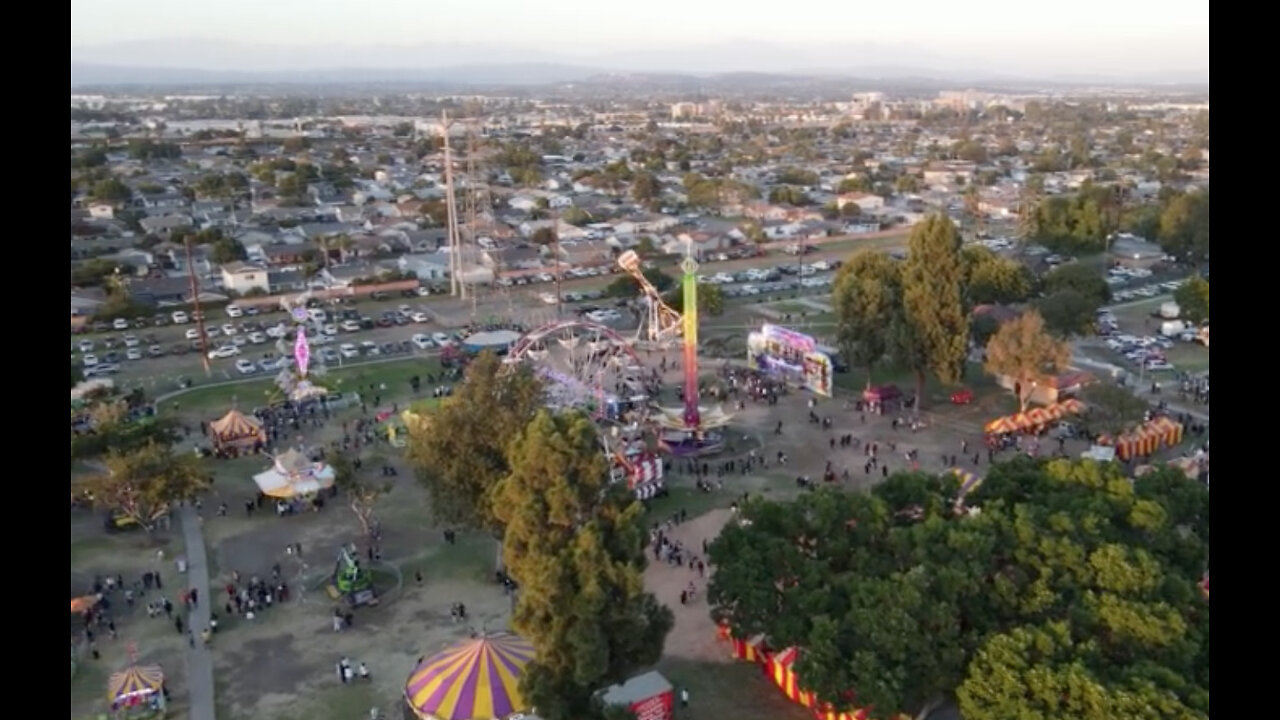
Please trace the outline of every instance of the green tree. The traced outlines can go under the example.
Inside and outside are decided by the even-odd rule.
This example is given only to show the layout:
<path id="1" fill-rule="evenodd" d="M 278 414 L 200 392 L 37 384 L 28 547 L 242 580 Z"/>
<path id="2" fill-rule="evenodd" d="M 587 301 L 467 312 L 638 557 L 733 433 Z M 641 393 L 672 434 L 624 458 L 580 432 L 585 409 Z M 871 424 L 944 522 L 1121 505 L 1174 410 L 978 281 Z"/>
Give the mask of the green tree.
<path id="1" fill-rule="evenodd" d="M 212 476 L 192 453 L 174 454 L 169 446 L 152 442 L 133 450 L 112 449 L 102 461 L 105 470 L 83 481 L 83 489 L 89 493 L 99 508 L 120 513 L 132 520 L 149 533 L 154 530 L 158 521 L 167 515 L 174 504 L 191 499 L 212 484 Z"/>
<path id="2" fill-rule="evenodd" d="M 798 168 L 784 168 L 778 171 L 776 178 L 776 183 L 784 185 L 791 185 L 805 187 L 812 187 L 817 185 L 819 181 L 818 175 L 815 172 Z"/>
<path id="3" fill-rule="evenodd" d="M 375 524 L 375 514 L 378 501 L 392 489 L 394 483 L 388 480 L 370 481 L 367 477 L 363 477 L 346 455 L 341 453 L 326 454 L 326 459 L 335 472 L 335 485 L 343 495 L 356 518 L 364 538 L 373 539 Z"/>
<path id="4" fill-rule="evenodd" d="M 1110 301 L 1110 289 L 1100 272 L 1084 263 L 1069 263 L 1055 267 L 1044 276 L 1044 293 L 1048 295 L 1065 290 L 1073 290 L 1098 307 Z"/>
<path id="5" fill-rule="evenodd" d="M 581 226 L 593 221 L 589 212 L 575 206 L 569 208 L 562 213 L 561 218 L 565 223 L 575 226 Z"/>
<path id="6" fill-rule="evenodd" d="M 661 185 L 655 176 L 649 172 L 641 172 L 636 174 L 635 178 L 632 184 L 632 198 L 638 203 L 645 203 L 653 200 L 657 198 L 661 191 Z"/>
<path id="7" fill-rule="evenodd" d="M 837 193 L 842 194 L 857 192 L 866 192 L 870 190 L 870 184 L 866 177 L 861 175 L 854 177 L 847 177 L 842 180 L 838 186 Z"/>
<path id="8" fill-rule="evenodd" d="M 901 711 L 923 715 L 941 698 L 956 693 L 967 718 L 1208 717 L 1208 605 L 1195 589 L 1208 563 L 1207 491 L 1201 483 L 1163 469 L 1156 480 L 1131 484 L 1118 464 L 1025 458 L 992 466 L 982 484 L 964 500 L 981 513 L 954 512 L 959 482 L 952 475 L 897 474 L 864 495 L 824 489 L 789 502 L 749 501 L 709 549 L 716 570 L 707 593 L 714 616 L 726 622 L 737 638 L 763 634 L 771 647 L 798 647 L 798 677 L 821 699 L 846 708 L 855 689 L 857 707 L 871 706 L 879 718 Z"/>
<path id="9" fill-rule="evenodd" d="M 530 237 L 530 241 L 536 245 L 541 245 L 545 246 L 554 244 L 557 240 L 557 235 L 555 229 L 549 226 L 537 228 Z"/>
<path id="10" fill-rule="evenodd" d="M 837 327 L 837 340 L 842 354 L 850 362 L 867 370 L 867 387 L 871 386 L 874 368 L 884 357 L 890 348 L 892 328 L 895 316 L 899 312 L 901 276 L 897 263 L 884 252 L 863 251 L 856 254 L 838 270 L 833 287 L 832 302 L 835 311 Z"/>
<path id="11" fill-rule="evenodd" d="M 237 239 L 228 237 L 219 237 L 212 244 L 210 255 L 212 261 L 220 265 L 238 261 L 244 261 L 247 257 L 247 253 L 242 243 Z"/>
<path id="12" fill-rule="evenodd" d="M 133 197 L 133 192 L 129 187 L 116 177 L 111 177 L 94 183 L 90 195 L 96 201 L 114 204 L 125 203 Z"/>
<path id="13" fill-rule="evenodd" d="M 491 352 L 484 352 L 469 364 L 463 382 L 436 409 L 425 416 L 423 423 L 409 427 L 407 453 L 419 480 L 428 491 L 432 513 L 439 522 L 487 530 L 496 528 L 490 494 L 493 488 L 508 472 L 506 442 L 523 428 L 544 403 L 543 387 L 528 369 L 506 365 Z"/>
<path id="14" fill-rule="evenodd" d="M 805 206 L 811 204 L 812 201 L 804 190 L 798 187 L 787 185 L 781 185 L 772 189 L 769 195 L 769 202 L 776 204 L 785 204 L 795 206 Z"/>
<path id="15" fill-rule="evenodd" d="M 964 266 L 961 256 L 961 240 L 954 224 L 944 215 L 934 214 L 913 228 L 909 241 L 909 253 L 902 269 L 902 296 L 903 318 L 913 331 L 907 335 L 918 344 L 918 353 L 928 359 L 928 367 L 943 384 L 956 384 L 962 379 L 968 348 L 968 318 L 964 306 Z M 924 372 L 916 367 L 917 398 L 923 401 Z"/>
<path id="16" fill-rule="evenodd" d="M 1190 322 L 1198 324 L 1209 319 L 1209 281 L 1197 274 L 1190 278 L 1174 292 L 1174 298 L 1179 306 L 1181 316 Z"/>
<path id="17" fill-rule="evenodd" d="M 70 387 L 73 388 L 78 384 L 84 380 L 83 365 L 73 360 L 70 364 L 71 369 L 70 374 Z"/>
<path id="18" fill-rule="evenodd" d="M 520 586 L 512 622 L 513 628 L 533 644 L 538 654 L 520 681 L 526 698 L 549 720 L 575 720 L 593 713 L 593 694 L 601 688 L 625 680 L 633 671 L 657 662 L 673 622 L 672 614 L 643 589 L 645 527 L 643 507 L 623 488 L 609 485 L 608 468 L 593 422 L 579 412 L 554 416 L 543 410 L 518 434 L 509 447 L 510 471 L 494 490 L 494 509 L 505 530 L 502 555 L 508 572 Z"/>
<path id="19" fill-rule="evenodd" d="M 725 307 L 725 302 L 722 288 L 718 285 L 706 283 L 698 285 L 697 294 L 697 304 L 700 312 L 708 316 L 717 317 L 723 314 Z M 665 303 L 678 312 L 683 312 L 683 290 L 679 287 L 674 287 L 664 298 Z"/>
<path id="20" fill-rule="evenodd" d="M 1115 437 L 1140 424 L 1149 408 L 1148 403 L 1137 397 L 1128 389 L 1112 384 L 1097 382 L 1086 387 L 1081 394 L 1086 411 L 1075 419 L 1088 432 L 1095 435 L 1104 434 Z"/>
<path id="21" fill-rule="evenodd" d="M 1037 300 L 1033 305 L 1043 318 L 1047 329 L 1059 337 L 1070 337 L 1089 334 L 1094 330 L 1097 314 L 1097 303 L 1075 290 L 1068 288 L 1055 292 Z"/>
<path id="22" fill-rule="evenodd" d="M 1070 358 L 1070 346 L 1047 333 L 1043 319 L 1038 312 L 1028 311 L 1002 325 L 986 345 L 986 370 L 992 374 L 1013 379 L 1020 412 L 1025 412 L 1029 401 L 1038 385 L 1046 385 L 1065 369 Z"/>
<path id="23" fill-rule="evenodd" d="M 982 246 L 966 246 L 961 253 L 966 265 L 966 303 L 971 307 L 984 304 L 1010 304 L 1024 302 L 1031 296 L 1034 284 L 1033 278 L 1026 266 L 1015 260 L 1003 257 Z"/>

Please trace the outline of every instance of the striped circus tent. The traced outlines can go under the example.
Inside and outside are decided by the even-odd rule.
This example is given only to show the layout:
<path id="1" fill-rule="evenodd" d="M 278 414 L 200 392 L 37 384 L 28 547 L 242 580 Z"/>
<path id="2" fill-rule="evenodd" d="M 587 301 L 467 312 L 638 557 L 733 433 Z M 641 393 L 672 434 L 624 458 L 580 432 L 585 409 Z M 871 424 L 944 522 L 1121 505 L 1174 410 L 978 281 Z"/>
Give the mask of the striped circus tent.
<path id="1" fill-rule="evenodd" d="M 164 680 L 164 673 L 159 666 L 140 666 L 134 665 L 111 675 L 107 685 L 108 690 L 107 695 L 113 707 L 137 705 L 153 694 L 161 690 Z"/>
<path id="2" fill-rule="evenodd" d="M 1001 417 L 987 423 L 984 429 L 986 434 L 991 434 L 995 435 L 1015 432 L 1018 428 L 1009 417 Z"/>
<path id="3" fill-rule="evenodd" d="M 1043 408 L 1033 408 L 1025 414 L 1028 421 L 1033 427 L 1038 426 L 1045 425 L 1053 419 L 1051 415 Z"/>
<path id="4" fill-rule="evenodd" d="M 503 633 L 481 637 L 461 643 L 425 660 L 411 673 L 404 692 L 409 706 L 418 717 L 424 720 L 503 720 L 529 709 L 519 690 L 519 680 L 525 668 L 534 658 L 534 649 L 528 642 L 512 634 Z"/>
<path id="5" fill-rule="evenodd" d="M 1085 405 L 1080 400 L 1073 398 L 1068 398 L 1057 404 L 1065 413 L 1072 414 L 1077 414 L 1081 412 L 1085 409 Z"/>

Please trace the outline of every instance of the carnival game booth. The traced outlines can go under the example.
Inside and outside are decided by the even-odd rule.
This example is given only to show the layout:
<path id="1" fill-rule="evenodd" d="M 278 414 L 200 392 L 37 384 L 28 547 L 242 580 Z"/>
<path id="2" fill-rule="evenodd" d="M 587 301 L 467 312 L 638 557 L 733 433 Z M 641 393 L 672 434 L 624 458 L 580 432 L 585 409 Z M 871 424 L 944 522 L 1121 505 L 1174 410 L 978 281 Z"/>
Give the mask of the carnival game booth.
<path id="1" fill-rule="evenodd" d="M 1002 435 L 1020 432 L 1035 432 L 1067 416 L 1082 413 L 1085 407 L 1080 401 L 1073 398 L 1068 399 L 1042 407 L 1033 408 L 1025 412 L 998 418 L 986 424 L 983 431 L 988 435 Z"/>
<path id="2" fill-rule="evenodd" d="M 411 672 L 405 690 L 405 697 L 409 707 L 420 720 L 511 720 L 530 710 L 530 706 L 521 695 L 519 685 L 522 674 L 534 657 L 534 649 L 528 642 L 512 634 L 503 633 L 483 636 L 457 644 L 423 661 Z"/>
<path id="3" fill-rule="evenodd" d="M 157 666 L 145 666 L 133 665 L 109 677 L 107 691 L 112 713 L 118 718 L 142 718 L 163 715 L 166 705 L 163 670 Z"/>
<path id="4" fill-rule="evenodd" d="M 259 451 L 267 443 L 267 437 L 261 423 L 255 418 L 248 416 L 233 408 L 221 418 L 210 423 L 209 428 L 215 452 L 221 455 L 235 456 Z"/>
<path id="5" fill-rule="evenodd" d="M 904 397 L 902 392 L 896 385 L 883 385 L 866 388 L 862 394 L 862 400 L 868 412 L 882 414 L 887 411 L 891 411 L 900 405 Z"/>
<path id="6" fill-rule="evenodd" d="M 1105 436 L 1099 438 L 1099 444 L 1115 446 L 1117 457 L 1126 461 L 1134 458 L 1151 456 L 1162 447 L 1172 447 L 1181 442 L 1184 430 L 1182 425 L 1167 417 L 1161 416 L 1143 424 L 1131 431 L 1116 438 Z"/>
<path id="7" fill-rule="evenodd" d="M 810 710 L 817 720 L 870 720 L 873 708 L 858 708 L 843 712 L 835 709 L 828 703 L 821 702 L 812 692 L 804 690 L 794 667 L 800 651 L 793 646 L 776 652 L 769 649 L 761 635 L 746 642 L 733 637 L 727 626 L 720 624 L 718 628 L 718 637 L 729 642 L 735 658 L 759 664 L 764 672 L 788 698 Z M 894 720 L 910 720 L 907 715 L 890 716 Z M 846 699 L 852 701 L 854 694 L 849 692 Z"/>
<path id="8" fill-rule="evenodd" d="M 814 337 L 775 325 L 764 324 L 759 331 L 748 334 L 747 344 L 749 365 L 758 371 L 829 398 L 833 391 L 833 363 L 830 356 L 822 351 Z"/>
<path id="9" fill-rule="evenodd" d="M 312 495 L 334 486 L 337 472 L 331 466 L 319 461 L 313 461 L 298 450 L 291 449 L 274 457 L 273 467 L 253 477 L 262 494 L 279 499 L 293 499 Z"/>

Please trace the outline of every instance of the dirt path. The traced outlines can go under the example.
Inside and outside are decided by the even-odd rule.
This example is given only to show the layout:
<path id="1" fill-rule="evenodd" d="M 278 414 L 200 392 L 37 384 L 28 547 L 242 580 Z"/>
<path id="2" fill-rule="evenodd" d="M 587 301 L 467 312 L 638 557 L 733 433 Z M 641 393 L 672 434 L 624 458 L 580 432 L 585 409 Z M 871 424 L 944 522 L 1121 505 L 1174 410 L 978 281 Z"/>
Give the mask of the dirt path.
<path id="1" fill-rule="evenodd" d="M 652 560 L 644 575 L 645 585 L 659 601 L 671 608 L 675 618 L 673 630 L 666 639 L 665 656 L 683 659 L 726 662 L 730 660 L 723 646 L 717 644 L 716 628 L 710 616 L 705 594 L 711 569 L 707 569 L 708 578 L 700 578 L 695 570 L 656 562 Z M 678 542 L 705 561 L 701 548 L 703 540 L 710 542 L 717 536 L 732 515 L 729 510 L 722 509 L 713 511 L 667 530 L 667 536 Z M 697 589 L 697 599 L 691 603 L 681 606 L 680 593 L 688 587 L 692 581 Z"/>

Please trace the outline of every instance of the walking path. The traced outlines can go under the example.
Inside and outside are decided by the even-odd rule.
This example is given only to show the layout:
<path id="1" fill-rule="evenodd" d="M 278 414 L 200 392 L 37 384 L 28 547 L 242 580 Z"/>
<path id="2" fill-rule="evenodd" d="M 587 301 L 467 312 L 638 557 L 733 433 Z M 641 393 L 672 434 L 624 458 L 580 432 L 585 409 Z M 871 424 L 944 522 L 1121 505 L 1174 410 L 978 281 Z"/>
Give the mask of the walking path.
<path id="1" fill-rule="evenodd" d="M 201 521 L 196 509 L 190 505 L 183 505 L 180 510 L 180 518 L 186 547 L 187 577 L 188 588 L 197 590 L 197 605 L 189 611 L 187 625 L 196 638 L 194 646 L 187 650 L 187 679 L 190 709 L 188 715 L 191 720 L 216 720 L 212 658 L 210 651 L 200 640 L 200 632 L 209 626 L 212 597 L 209 588 L 209 571 Z"/>

